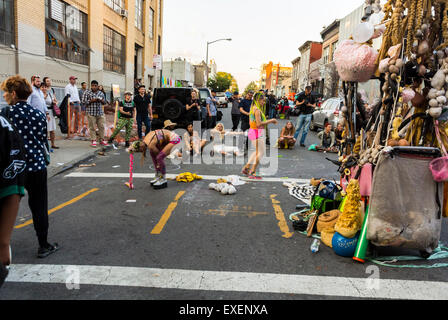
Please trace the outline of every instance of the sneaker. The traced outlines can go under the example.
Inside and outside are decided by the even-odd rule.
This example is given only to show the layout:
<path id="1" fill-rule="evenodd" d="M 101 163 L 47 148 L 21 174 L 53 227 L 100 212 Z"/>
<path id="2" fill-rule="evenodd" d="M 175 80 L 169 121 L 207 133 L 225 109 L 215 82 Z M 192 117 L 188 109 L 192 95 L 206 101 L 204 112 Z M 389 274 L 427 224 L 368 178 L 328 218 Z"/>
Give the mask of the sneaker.
<path id="1" fill-rule="evenodd" d="M 38 258 L 44 258 L 55 252 L 59 249 L 59 245 L 56 243 L 52 244 L 54 245 L 49 244 L 45 247 L 40 247 L 38 250 Z"/>
<path id="2" fill-rule="evenodd" d="M 97 147 L 97 141 L 92 141 L 91 146 L 92 147 Z"/>
<path id="3" fill-rule="evenodd" d="M 101 145 L 104 146 L 109 146 L 109 145 L 106 141 L 102 140 L 104 141 L 101 141 Z"/>
<path id="4" fill-rule="evenodd" d="M 157 190 L 167 188 L 167 180 L 162 178 L 161 179 L 157 181 L 157 182 L 153 184 L 153 188 Z"/>
<path id="5" fill-rule="evenodd" d="M 1 288 L 4 282 L 7 277 L 9 272 L 8 268 L 1 263 L 0 264 L 0 288 Z"/>
<path id="6" fill-rule="evenodd" d="M 301 147 L 306 147 L 306 145 L 304 144 L 300 144 Z"/>
<path id="7" fill-rule="evenodd" d="M 161 178 L 160 176 L 156 176 L 155 179 L 154 179 L 151 181 L 150 182 L 151 185 L 153 185 L 158 182 Z"/>

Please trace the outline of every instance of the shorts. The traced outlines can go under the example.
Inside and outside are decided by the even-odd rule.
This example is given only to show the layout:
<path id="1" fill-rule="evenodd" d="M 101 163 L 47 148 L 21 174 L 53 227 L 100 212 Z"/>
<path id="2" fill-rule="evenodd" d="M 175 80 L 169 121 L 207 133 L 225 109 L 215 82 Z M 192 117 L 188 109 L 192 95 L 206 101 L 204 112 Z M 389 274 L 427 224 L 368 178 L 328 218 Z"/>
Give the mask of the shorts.
<path id="1" fill-rule="evenodd" d="M 264 137 L 264 129 L 249 129 L 248 136 L 249 140 L 254 141 Z"/>
<path id="2" fill-rule="evenodd" d="M 80 112 L 81 112 L 81 106 L 79 102 L 71 102 L 70 105 L 72 106 L 70 106 L 72 113 L 73 111 Z"/>

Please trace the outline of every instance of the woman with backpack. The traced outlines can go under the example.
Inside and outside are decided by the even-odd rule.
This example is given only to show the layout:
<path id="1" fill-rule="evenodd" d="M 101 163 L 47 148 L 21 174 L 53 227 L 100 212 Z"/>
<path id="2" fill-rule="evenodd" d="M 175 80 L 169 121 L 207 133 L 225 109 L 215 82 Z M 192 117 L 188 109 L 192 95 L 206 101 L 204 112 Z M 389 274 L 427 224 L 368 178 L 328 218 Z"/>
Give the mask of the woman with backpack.
<path id="1" fill-rule="evenodd" d="M 120 101 L 119 106 L 119 110 L 118 121 L 115 129 L 109 140 L 109 143 L 113 143 L 114 138 L 118 135 L 123 127 L 127 128 L 126 129 L 125 138 L 125 146 L 127 149 L 130 145 L 129 141 L 131 136 L 132 129 L 134 121 L 134 113 L 135 107 L 134 102 L 132 99 L 132 92 L 126 90 L 125 95 L 125 101 Z"/>

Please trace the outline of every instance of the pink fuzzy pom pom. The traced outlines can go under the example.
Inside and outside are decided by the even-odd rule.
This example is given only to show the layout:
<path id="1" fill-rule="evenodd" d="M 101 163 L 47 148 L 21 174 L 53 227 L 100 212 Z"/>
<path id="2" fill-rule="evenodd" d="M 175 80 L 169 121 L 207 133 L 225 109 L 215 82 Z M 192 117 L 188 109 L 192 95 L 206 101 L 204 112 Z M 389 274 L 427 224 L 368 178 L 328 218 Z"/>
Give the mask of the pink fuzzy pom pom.
<path id="1" fill-rule="evenodd" d="M 403 103 L 407 103 L 411 101 L 415 96 L 416 94 L 414 90 L 408 88 L 403 90 L 401 96 L 402 94 Z"/>
<path id="2" fill-rule="evenodd" d="M 364 82 L 368 81 L 374 73 L 376 68 L 376 61 L 379 53 L 368 45 L 362 45 L 357 43 L 352 40 L 344 40 L 338 47 L 334 54 L 336 67 L 340 76 L 343 81 Z"/>

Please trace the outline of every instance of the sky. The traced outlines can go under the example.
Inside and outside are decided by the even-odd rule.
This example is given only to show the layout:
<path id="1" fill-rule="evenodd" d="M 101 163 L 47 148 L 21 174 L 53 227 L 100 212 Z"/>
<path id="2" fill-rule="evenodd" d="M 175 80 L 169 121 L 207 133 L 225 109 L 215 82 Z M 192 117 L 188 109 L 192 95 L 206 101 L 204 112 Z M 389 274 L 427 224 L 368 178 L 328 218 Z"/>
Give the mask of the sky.
<path id="1" fill-rule="evenodd" d="M 292 66 L 291 61 L 300 55 L 298 48 L 307 40 L 322 41 L 320 34 L 324 26 L 328 26 L 336 19 L 341 19 L 364 3 L 364 0 L 210 0 L 164 0 L 163 60 L 169 60 L 179 57 L 184 58 L 193 63 L 198 63 L 206 58 L 207 43 L 222 38 L 232 38 L 232 42 L 224 41 L 209 45 L 209 59 L 215 59 L 219 71 L 231 73 L 235 77 L 241 92 L 252 81 L 259 81 L 261 64 L 271 61 L 287 66 Z"/>

